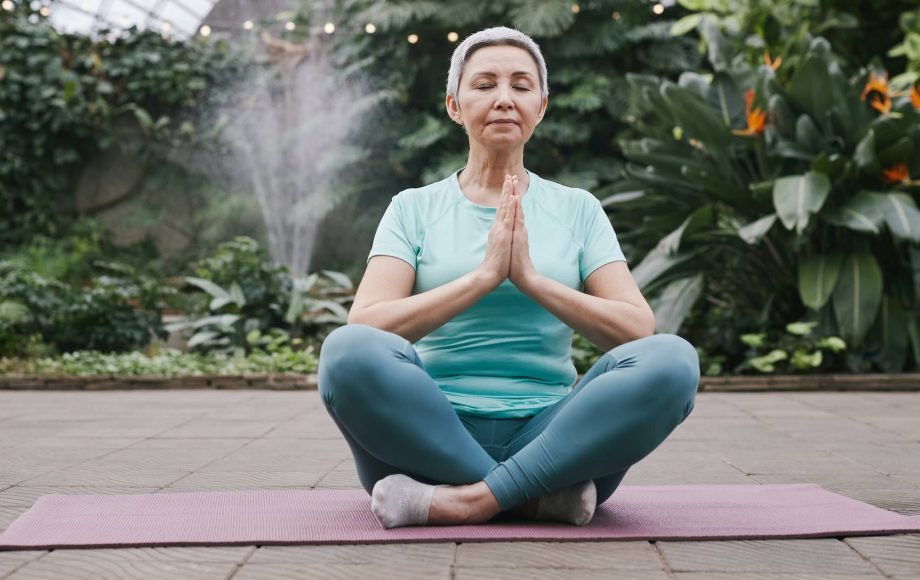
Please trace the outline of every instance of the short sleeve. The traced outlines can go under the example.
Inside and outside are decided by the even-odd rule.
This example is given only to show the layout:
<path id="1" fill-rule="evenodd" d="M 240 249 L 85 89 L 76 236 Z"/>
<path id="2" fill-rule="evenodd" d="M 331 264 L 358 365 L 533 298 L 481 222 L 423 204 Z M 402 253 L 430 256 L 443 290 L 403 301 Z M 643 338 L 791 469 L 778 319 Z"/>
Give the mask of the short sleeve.
<path id="1" fill-rule="evenodd" d="M 386 255 L 399 258 L 410 264 L 413 268 L 417 268 L 417 253 L 415 229 L 415 216 L 404 208 L 405 200 L 398 194 L 393 197 L 378 226 L 371 249 L 366 262 L 376 255 Z"/>
<path id="2" fill-rule="evenodd" d="M 582 281 L 588 278 L 593 271 L 607 263 L 615 261 L 627 261 L 621 249 L 611 222 L 604 211 L 600 201 L 592 196 L 586 214 L 586 226 L 583 250 L 580 256 L 579 267 Z"/>

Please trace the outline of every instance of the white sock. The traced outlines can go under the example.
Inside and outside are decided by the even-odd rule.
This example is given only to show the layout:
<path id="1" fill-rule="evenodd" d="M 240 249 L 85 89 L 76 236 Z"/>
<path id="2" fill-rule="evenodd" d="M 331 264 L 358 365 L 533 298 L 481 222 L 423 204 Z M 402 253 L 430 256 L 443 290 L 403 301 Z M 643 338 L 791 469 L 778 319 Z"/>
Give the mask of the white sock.
<path id="1" fill-rule="evenodd" d="M 377 481 L 372 490 L 372 511 L 385 528 L 419 525 L 427 525 L 428 513 L 433 492 L 435 487 L 442 487 L 447 485 L 434 486 L 421 483 L 403 474 L 392 474 Z"/>
<path id="2" fill-rule="evenodd" d="M 593 518 L 596 500 L 596 487 L 593 481 L 589 479 L 585 482 L 556 491 L 539 499 L 535 519 L 567 522 L 580 526 L 586 524 Z"/>

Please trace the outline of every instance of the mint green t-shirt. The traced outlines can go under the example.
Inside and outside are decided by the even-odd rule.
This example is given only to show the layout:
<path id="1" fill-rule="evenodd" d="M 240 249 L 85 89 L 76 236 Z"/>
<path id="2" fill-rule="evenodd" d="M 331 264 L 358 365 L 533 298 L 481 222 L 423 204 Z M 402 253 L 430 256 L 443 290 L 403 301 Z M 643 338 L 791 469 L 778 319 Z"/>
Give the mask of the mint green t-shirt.
<path id="1" fill-rule="evenodd" d="M 500 418 L 529 417 L 565 397 L 572 389 L 578 375 L 570 356 L 573 330 L 506 279 L 477 303 L 413 344 L 425 367 L 457 412 L 481 417 Z M 462 168 L 445 179 L 423 187 L 404 190 L 394 196 L 380 222 L 367 260 L 376 255 L 394 256 L 408 262 L 416 271 L 413 295 L 444 285 L 476 269 L 481 264 L 497 208 L 476 205 L 463 194 L 456 176 Z M 587 191 L 544 180 L 531 171 L 528 190 L 522 199 L 531 259 L 538 273 L 582 292 L 584 280 L 597 268 L 612 261 L 625 261 L 613 228 L 598 199 Z"/>

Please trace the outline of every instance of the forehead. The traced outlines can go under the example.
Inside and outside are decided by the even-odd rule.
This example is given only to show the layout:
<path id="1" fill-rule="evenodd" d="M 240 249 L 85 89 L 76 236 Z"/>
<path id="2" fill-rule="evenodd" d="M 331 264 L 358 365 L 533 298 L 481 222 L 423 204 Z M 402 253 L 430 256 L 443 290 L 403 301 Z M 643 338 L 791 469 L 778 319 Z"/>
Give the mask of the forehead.
<path id="1" fill-rule="evenodd" d="M 529 52 L 519 46 L 489 46 L 478 49 L 469 57 L 465 67 L 470 77 L 480 74 L 490 73 L 502 76 L 524 76 L 528 72 L 535 80 L 537 76 L 537 66 Z"/>

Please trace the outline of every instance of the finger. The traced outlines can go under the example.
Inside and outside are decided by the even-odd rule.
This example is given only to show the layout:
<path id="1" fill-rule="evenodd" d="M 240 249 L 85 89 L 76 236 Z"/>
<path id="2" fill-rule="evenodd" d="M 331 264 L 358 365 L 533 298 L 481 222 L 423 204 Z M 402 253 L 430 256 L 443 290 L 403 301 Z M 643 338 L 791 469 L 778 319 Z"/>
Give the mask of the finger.
<path id="1" fill-rule="evenodd" d="M 504 180 L 501 194 L 500 198 L 499 215 L 499 219 L 503 219 L 507 215 L 508 211 L 508 202 L 509 194 L 511 186 L 510 176 L 506 175 Z"/>

